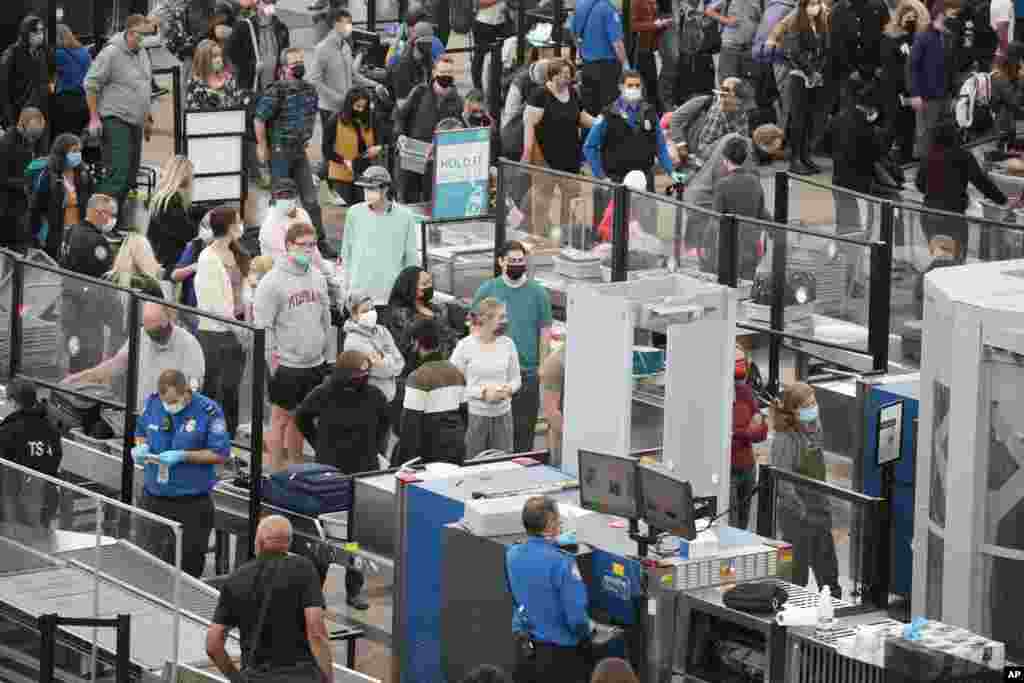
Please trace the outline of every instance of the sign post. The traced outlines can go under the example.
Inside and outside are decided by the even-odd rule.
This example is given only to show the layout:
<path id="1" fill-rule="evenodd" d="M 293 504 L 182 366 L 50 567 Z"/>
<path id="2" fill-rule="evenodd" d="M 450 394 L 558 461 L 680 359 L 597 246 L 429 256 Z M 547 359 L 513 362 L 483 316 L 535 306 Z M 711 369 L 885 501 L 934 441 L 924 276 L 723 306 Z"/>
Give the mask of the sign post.
<path id="1" fill-rule="evenodd" d="M 458 218 L 478 216 L 488 213 L 490 153 L 491 133 L 490 128 L 471 128 L 448 131 L 438 131 L 435 136 L 433 207 L 432 215 L 433 219 L 446 218 Z"/>

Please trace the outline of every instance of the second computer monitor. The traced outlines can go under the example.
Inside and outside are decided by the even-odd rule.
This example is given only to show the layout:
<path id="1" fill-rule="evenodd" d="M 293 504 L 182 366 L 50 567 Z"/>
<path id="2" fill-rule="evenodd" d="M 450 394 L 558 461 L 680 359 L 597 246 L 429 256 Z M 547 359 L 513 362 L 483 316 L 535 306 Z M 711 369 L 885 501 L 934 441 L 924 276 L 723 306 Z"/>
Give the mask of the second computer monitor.
<path id="1" fill-rule="evenodd" d="M 648 465 L 637 465 L 637 474 L 639 509 L 639 516 L 651 527 L 691 541 L 696 538 L 695 517 L 691 483 L 658 466 Z"/>
<path id="2" fill-rule="evenodd" d="M 578 453 L 580 494 L 581 507 L 603 513 L 633 519 L 639 515 L 636 494 L 636 476 L 637 460 L 629 457 L 593 452 L 580 449 Z"/>

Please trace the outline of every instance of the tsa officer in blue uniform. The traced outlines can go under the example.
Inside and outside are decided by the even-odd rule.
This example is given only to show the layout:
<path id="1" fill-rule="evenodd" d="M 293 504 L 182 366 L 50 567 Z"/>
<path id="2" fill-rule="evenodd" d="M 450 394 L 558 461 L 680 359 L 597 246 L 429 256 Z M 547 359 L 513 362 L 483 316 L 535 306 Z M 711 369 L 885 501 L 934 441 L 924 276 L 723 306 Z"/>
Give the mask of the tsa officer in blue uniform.
<path id="1" fill-rule="evenodd" d="M 201 577 L 214 523 L 214 507 L 210 493 L 216 481 L 215 465 L 222 464 L 230 453 L 231 441 L 221 407 L 210 398 L 192 391 L 184 374 L 174 368 L 160 373 L 157 392 L 149 396 L 136 427 L 136 445 L 131 452 L 134 462 L 146 465 L 142 508 L 182 524 L 182 570 L 197 578 Z M 146 537 L 146 547 L 156 556 L 170 563 L 174 562 L 174 536 L 167 527 L 157 526 Z"/>
<path id="2" fill-rule="evenodd" d="M 587 611 L 587 591 L 574 556 L 558 548 L 555 542 L 560 530 L 560 518 L 556 502 L 547 496 L 531 497 L 525 504 L 522 513 L 523 524 L 529 537 L 525 543 L 511 546 L 506 553 L 506 571 L 514 605 L 513 630 L 517 640 L 516 683 L 543 683 L 549 681 L 564 683 L 585 683 L 589 680 L 591 624 Z"/>
<path id="3" fill-rule="evenodd" d="M 581 102 L 584 109 L 595 118 L 617 98 L 620 73 L 630 69 L 623 41 L 624 36 L 621 15 L 611 0 L 578 0 L 570 25 L 571 30 L 580 43 L 580 52 L 583 63 L 581 71 Z"/>

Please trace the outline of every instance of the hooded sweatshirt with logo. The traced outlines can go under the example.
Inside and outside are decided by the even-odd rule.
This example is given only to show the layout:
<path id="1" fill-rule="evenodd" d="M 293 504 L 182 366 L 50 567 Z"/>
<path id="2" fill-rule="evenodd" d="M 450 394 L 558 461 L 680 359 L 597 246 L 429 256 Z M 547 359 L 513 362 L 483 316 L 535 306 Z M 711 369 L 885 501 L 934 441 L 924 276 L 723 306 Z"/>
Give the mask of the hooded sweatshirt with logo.
<path id="1" fill-rule="evenodd" d="M 133 126 L 142 127 L 150 110 L 151 97 L 152 67 L 147 50 L 140 48 L 134 52 L 129 49 L 123 33 L 114 36 L 93 62 L 85 79 L 84 86 L 87 93 L 96 95 L 98 102 L 98 113 L 100 118 L 113 117 Z"/>
<path id="2" fill-rule="evenodd" d="M 324 364 L 328 348 L 328 332 L 331 324 L 329 299 L 326 281 L 321 273 L 314 268 L 298 266 L 286 259 L 275 263 L 273 268 L 260 282 L 256 292 L 254 308 L 254 325 L 268 330 L 271 336 L 267 346 L 270 353 L 278 352 L 282 366 L 293 368 L 312 368 Z"/>

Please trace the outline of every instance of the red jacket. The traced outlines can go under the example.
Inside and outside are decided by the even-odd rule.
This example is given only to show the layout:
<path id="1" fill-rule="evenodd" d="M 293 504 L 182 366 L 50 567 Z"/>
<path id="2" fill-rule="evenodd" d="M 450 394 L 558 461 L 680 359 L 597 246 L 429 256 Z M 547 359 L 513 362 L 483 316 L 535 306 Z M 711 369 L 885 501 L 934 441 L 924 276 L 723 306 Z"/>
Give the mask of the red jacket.
<path id="1" fill-rule="evenodd" d="M 749 469 L 755 466 L 752 444 L 764 441 L 767 437 L 768 429 L 766 421 L 754 426 L 751 422 L 753 417 L 759 413 L 758 405 L 751 388 L 746 382 L 735 382 L 735 396 L 733 410 L 733 430 L 731 460 L 732 467 L 739 469 Z"/>

